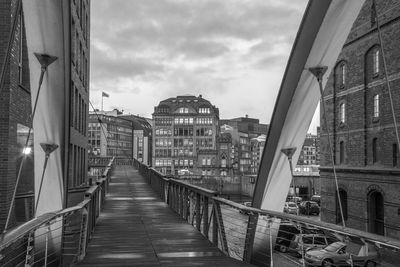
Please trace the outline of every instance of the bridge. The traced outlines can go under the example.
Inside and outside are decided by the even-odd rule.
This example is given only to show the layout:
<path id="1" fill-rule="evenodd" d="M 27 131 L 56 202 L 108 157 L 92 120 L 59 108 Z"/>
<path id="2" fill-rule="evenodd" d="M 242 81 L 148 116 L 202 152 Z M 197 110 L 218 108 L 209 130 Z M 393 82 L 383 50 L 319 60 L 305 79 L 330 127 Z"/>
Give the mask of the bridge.
<path id="1" fill-rule="evenodd" d="M 353 229 L 316 221 L 305 217 L 247 207 L 218 196 L 217 192 L 186 183 L 173 178 L 164 176 L 153 169 L 134 160 L 108 158 L 92 161 L 94 169 L 101 169 L 102 173 L 85 192 L 82 201 L 75 206 L 57 212 L 44 214 L 3 234 L 0 240 L 0 266 L 202 266 L 303 266 L 304 254 L 293 256 L 298 248 L 288 247 L 290 253 L 282 253 L 276 241 L 277 232 L 282 232 L 281 224 L 291 223 L 299 226 L 306 234 L 306 229 L 313 229 L 327 235 L 341 237 L 349 243 L 360 246 L 365 243 L 375 246 L 383 257 L 375 262 L 381 266 L 396 266 L 383 259 L 397 257 L 400 246 L 399 241 Z"/>

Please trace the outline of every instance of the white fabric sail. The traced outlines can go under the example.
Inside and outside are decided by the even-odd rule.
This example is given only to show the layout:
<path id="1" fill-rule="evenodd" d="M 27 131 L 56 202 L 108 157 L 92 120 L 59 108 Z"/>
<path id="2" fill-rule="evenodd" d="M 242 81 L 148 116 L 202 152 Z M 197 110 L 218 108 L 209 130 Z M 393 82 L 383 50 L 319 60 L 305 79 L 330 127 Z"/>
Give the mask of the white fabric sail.
<path id="1" fill-rule="evenodd" d="M 45 73 L 38 100 L 36 113 L 33 121 L 34 137 L 35 169 L 35 204 L 37 199 L 45 158 L 45 154 L 41 147 L 41 143 L 55 144 L 59 146 L 49 157 L 48 164 L 45 173 L 36 215 L 59 210 L 63 208 L 64 189 L 63 188 L 63 160 L 65 124 L 65 93 L 68 86 L 68 80 L 66 77 L 66 64 L 69 60 L 69 54 L 66 52 L 65 45 L 68 44 L 66 39 L 68 27 L 65 22 L 68 22 L 68 1 L 60 0 L 23 0 L 23 11 L 26 31 L 30 76 L 30 83 L 32 103 L 33 108 L 38 91 L 38 86 L 41 69 L 41 65 L 33 53 L 45 54 L 57 57 L 57 60 L 50 65 Z"/>
<path id="2" fill-rule="evenodd" d="M 360 10 L 365 1 L 331 0 L 311 0 L 308 5 L 295 41 L 278 96 L 271 122 L 268 138 L 264 149 L 252 204 L 258 208 L 276 211 L 282 211 L 292 178 L 287 157 L 280 151 L 284 148 L 297 148 L 293 158 L 293 164 L 295 165 L 299 157 L 302 145 L 316 108 L 320 99 L 320 94 L 317 80 L 308 69 L 319 66 L 329 67 L 324 77 L 323 83 L 324 87 L 328 76 L 333 68 L 355 20 Z"/>

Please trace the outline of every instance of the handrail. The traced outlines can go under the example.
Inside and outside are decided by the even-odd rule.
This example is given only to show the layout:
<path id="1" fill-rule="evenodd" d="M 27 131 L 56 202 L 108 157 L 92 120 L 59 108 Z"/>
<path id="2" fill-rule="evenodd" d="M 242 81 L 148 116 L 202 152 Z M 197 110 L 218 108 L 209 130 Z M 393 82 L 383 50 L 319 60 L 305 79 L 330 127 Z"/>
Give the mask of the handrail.
<path id="1" fill-rule="evenodd" d="M 210 197 L 214 196 L 218 194 L 218 192 L 213 190 L 208 189 L 198 186 L 190 184 L 186 182 L 181 181 L 176 179 L 170 178 L 169 181 L 176 184 L 182 185 L 192 190 L 193 191 L 201 193 Z"/>
<path id="2" fill-rule="evenodd" d="M 34 260 L 36 264 L 43 264 L 37 262 L 60 261 L 65 261 L 62 257 L 64 250 L 68 250 L 67 255 L 75 255 L 67 259 L 68 263 L 82 259 L 85 254 L 87 244 L 94 229 L 103 203 L 105 200 L 109 182 L 113 168 L 115 158 L 111 158 L 106 165 L 101 178 L 96 180 L 96 184 L 91 186 L 85 190 L 82 201 L 74 206 L 57 211 L 44 214 L 30 220 L 0 235 L 0 266 L 32 265 Z M 49 239 L 54 239 L 53 242 L 57 243 L 61 243 L 62 253 L 57 255 L 53 253 L 49 257 L 42 255 L 41 250 L 36 251 L 36 246 L 44 246 L 47 251 Z"/>
<path id="3" fill-rule="evenodd" d="M 224 204 L 228 205 L 239 210 L 247 212 L 264 216 L 268 216 L 286 220 L 293 221 L 307 225 L 330 231 L 345 235 L 350 236 L 361 238 L 372 243 L 379 244 L 383 246 L 396 249 L 400 249 L 400 241 L 396 240 L 396 239 L 383 236 L 347 227 L 340 226 L 335 224 L 320 221 L 316 221 L 305 217 L 299 217 L 299 216 L 286 213 L 260 209 L 249 207 L 226 199 L 218 197 L 213 197 L 213 200 L 217 201 Z"/>

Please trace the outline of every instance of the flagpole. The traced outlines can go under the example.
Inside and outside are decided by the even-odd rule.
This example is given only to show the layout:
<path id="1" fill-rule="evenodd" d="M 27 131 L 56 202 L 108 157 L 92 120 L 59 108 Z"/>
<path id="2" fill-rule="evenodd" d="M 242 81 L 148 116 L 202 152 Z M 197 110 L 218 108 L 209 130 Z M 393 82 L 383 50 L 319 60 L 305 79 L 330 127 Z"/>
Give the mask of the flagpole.
<path id="1" fill-rule="evenodd" d="M 101 111 L 103 111 L 103 101 L 104 95 L 103 97 L 103 93 L 102 91 L 101 104 Z"/>

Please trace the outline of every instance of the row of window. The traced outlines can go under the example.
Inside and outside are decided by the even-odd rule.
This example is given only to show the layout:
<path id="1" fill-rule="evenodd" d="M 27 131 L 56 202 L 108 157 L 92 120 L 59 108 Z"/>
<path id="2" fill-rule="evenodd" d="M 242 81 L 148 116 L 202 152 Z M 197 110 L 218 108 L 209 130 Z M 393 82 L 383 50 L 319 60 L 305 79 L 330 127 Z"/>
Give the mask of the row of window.
<path id="1" fill-rule="evenodd" d="M 172 146 L 172 139 L 168 138 L 155 138 L 155 146 L 158 147 L 165 147 Z"/>
<path id="2" fill-rule="evenodd" d="M 379 118 L 380 116 L 380 98 L 379 94 L 375 94 L 373 98 L 373 117 L 375 118 Z M 339 117 L 340 123 L 346 123 L 346 103 L 341 103 L 339 106 Z"/>
<path id="3" fill-rule="evenodd" d="M 155 135 L 158 136 L 171 136 L 172 134 L 172 130 L 170 129 L 166 129 L 162 128 L 160 129 L 156 129 L 155 131 Z"/>
<path id="4" fill-rule="evenodd" d="M 69 185 L 69 188 L 72 188 L 77 187 L 85 183 L 86 172 L 87 152 L 85 148 L 76 145 L 70 144 L 69 165 L 70 166 L 69 171 L 69 177 L 68 181 Z"/>
<path id="5" fill-rule="evenodd" d="M 70 123 L 71 127 L 72 127 L 83 135 L 86 136 L 87 130 L 87 121 L 88 107 L 84 99 L 76 87 L 75 87 L 73 82 L 71 82 L 70 99 Z"/>
<path id="6" fill-rule="evenodd" d="M 379 47 L 375 47 L 371 50 L 370 50 L 368 55 L 367 56 L 367 61 L 372 63 L 371 64 L 371 68 L 372 74 L 374 76 L 378 75 L 381 70 L 380 69 L 380 49 Z M 346 63 L 342 60 L 337 66 L 335 73 L 335 78 L 339 86 L 342 87 L 346 86 L 347 78 L 346 80 L 347 74 L 347 67 Z"/>
<path id="7" fill-rule="evenodd" d="M 373 137 L 371 147 L 372 145 L 372 163 L 374 163 L 378 162 L 379 158 L 378 147 L 378 138 L 374 138 Z M 392 144 L 392 166 L 394 167 L 398 166 L 398 153 L 399 153 L 397 144 Z M 345 161 L 345 145 L 344 141 L 340 141 L 339 144 L 339 163 L 344 165 Z"/>

